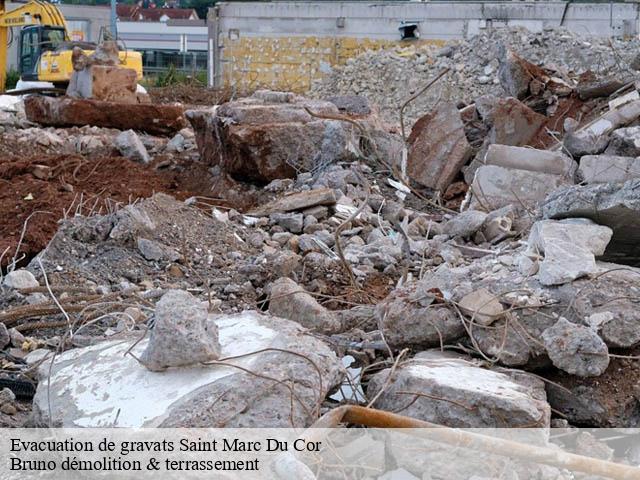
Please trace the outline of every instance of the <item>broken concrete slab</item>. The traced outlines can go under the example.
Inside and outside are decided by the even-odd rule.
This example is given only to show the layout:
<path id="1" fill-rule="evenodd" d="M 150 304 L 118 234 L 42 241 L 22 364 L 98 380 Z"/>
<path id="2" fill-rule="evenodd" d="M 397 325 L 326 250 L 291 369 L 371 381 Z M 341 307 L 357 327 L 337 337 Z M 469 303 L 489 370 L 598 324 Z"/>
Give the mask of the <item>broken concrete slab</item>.
<path id="1" fill-rule="evenodd" d="M 124 130 L 132 129 L 146 132 L 154 135 L 172 135 L 187 126 L 182 106 L 178 105 L 138 104 L 121 104 L 88 99 L 75 99 L 67 97 L 55 98 L 34 95 L 25 98 L 25 112 L 29 120 L 46 126 L 65 127 L 90 125 L 98 127 L 113 128 Z"/>
<path id="2" fill-rule="evenodd" d="M 140 358 L 144 365 L 152 371 L 162 371 L 170 367 L 180 367 L 219 359 L 221 348 L 218 339 L 218 328 L 213 322 L 209 323 L 207 317 L 207 307 L 188 292 L 179 290 L 169 290 L 161 298 L 156 305 L 155 314 L 155 320 L 148 345 Z"/>
<path id="3" fill-rule="evenodd" d="M 536 136 L 542 127 L 546 122 L 546 117 L 535 112 L 527 106 L 515 98 L 511 97 L 495 99 L 497 100 L 490 110 L 483 115 L 483 120 L 489 123 L 492 127 L 488 135 L 487 139 L 490 144 L 495 144 L 519 146 L 523 146 L 529 144 Z"/>
<path id="4" fill-rule="evenodd" d="M 494 165 L 512 169 L 526 170 L 529 171 L 563 176 L 572 180 L 578 165 L 569 157 L 559 152 L 514 146 L 494 144 L 488 147 L 483 163 L 486 165 Z"/>
<path id="5" fill-rule="evenodd" d="M 635 157 L 640 156 L 640 126 L 636 126 L 632 127 L 620 128 L 611 132 L 609 143 L 604 153 L 608 155 L 624 156 Z"/>
<path id="6" fill-rule="evenodd" d="M 145 147 L 137 134 L 132 130 L 127 130 L 120 133 L 115 139 L 115 145 L 121 155 L 134 161 L 146 164 L 150 162 L 150 157 Z"/>
<path id="7" fill-rule="evenodd" d="M 350 122 L 340 120 L 343 116 L 335 105 L 330 102 L 309 99 L 285 92 L 259 91 L 250 97 L 226 103 L 215 109 L 188 111 L 187 116 L 194 129 L 199 150 L 203 160 L 236 177 L 263 182 L 284 178 L 294 178 L 299 171 L 313 171 L 339 161 L 351 161 L 364 153 L 360 151 L 361 130 Z M 367 133 L 367 137 L 377 138 L 378 134 L 392 137 L 374 113 L 364 118 L 358 118 L 358 123 Z M 375 147 L 383 157 L 387 147 L 375 140 Z"/>
<path id="8" fill-rule="evenodd" d="M 640 179 L 633 179 L 622 184 L 618 183 L 595 184 L 583 186 L 572 186 L 561 189 L 549 195 L 542 206 L 542 211 L 544 218 L 558 219 L 569 218 L 588 218 L 613 230 L 613 234 L 610 244 L 601 259 L 631 265 L 640 265 L 640 187 Z"/>
<path id="9" fill-rule="evenodd" d="M 287 320 L 248 311 L 240 314 L 213 316 L 208 320 L 218 326 L 223 357 L 243 356 L 224 365 L 201 365 L 170 369 L 163 372 L 151 372 L 125 353 L 137 339 L 133 337 L 105 342 L 88 347 L 68 351 L 56 357 L 52 367 L 50 381 L 41 381 L 34 398 L 34 424 L 64 427 L 237 427 L 304 427 L 316 420 L 320 403 L 331 389 L 338 385 L 342 378 L 342 367 L 338 359 L 325 343 L 303 332 L 302 327 Z M 146 338 L 133 348 L 133 354 L 139 356 L 148 344 Z M 42 379 L 47 378 L 50 366 L 46 364 L 38 369 Z M 290 350 L 301 355 L 294 355 L 281 351 L 265 351 L 253 353 L 268 348 Z M 249 370 L 263 377 L 250 374 L 240 368 Z"/>
<path id="10" fill-rule="evenodd" d="M 454 103 L 445 102 L 428 114 L 420 118 L 414 125 L 408 140 L 407 175 L 413 180 L 427 187 L 444 192 L 472 154 L 472 149 L 465 135 L 464 126 L 459 112 Z"/>
<path id="11" fill-rule="evenodd" d="M 550 408 L 547 402 L 543 382 L 534 376 L 522 372 L 507 370 L 491 370 L 478 367 L 469 360 L 437 351 L 426 351 L 394 369 L 386 369 L 372 376 L 367 389 L 368 398 L 373 398 L 379 394 L 373 407 L 391 411 L 401 411 L 409 417 L 450 427 L 470 428 L 479 427 L 548 427 L 550 422 Z"/>
<path id="12" fill-rule="evenodd" d="M 598 336 L 596 332 L 588 327 L 572 323 L 561 316 L 556 324 L 543 331 L 541 337 L 547 352 L 554 366 L 571 374 L 582 377 L 599 376 L 606 370 L 609 364 L 608 348 L 603 340 Z"/>
<path id="13" fill-rule="evenodd" d="M 498 57 L 499 61 L 498 77 L 501 85 L 508 94 L 521 100 L 528 95 L 532 81 L 537 80 L 544 83 L 548 77 L 544 69 L 527 61 L 505 46 L 501 45 Z"/>
<path id="14" fill-rule="evenodd" d="M 127 104 L 138 104 L 137 91 L 137 74 L 135 70 L 121 67 L 122 66 L 98 65 L 93 65 L 80 71 L 73 71 L 67 90 L 67 95 L 74 98 L 80 98 Z"/>
<path id="15" fill-rule="evenodd" d="M 337 199 L 333 188 L 322 188 L 288 194 L 278 198 L 273 201 L 249 211 L 247 214 L 254 216 L 266 216 L 275 213 L 296 211 L 318 206 L 328 206 L 335 205 Z"/>
<path id="16" fill-rule="evenodd" d="M 586 155 L 581 158 L 578 171 L 580 179 L 587 183 L 607 183 L 611 182 L 622 183 L 635 178 L 640 178 L 640 158 L 608 155 Z"/>
<path id="17" fill-rule="evenodd" d="M 510 169 L 493 165 L 487 165 L 481 167 L 477 170 L 470 188 L 471 196 L 466 206 L 471 209 L 490 211 L 509 205 L 514 205 L 533 210 L 537 207 L 539 202 L 543 201 L 548 194 L 562 186 L 571 184 L 568 180 L 558 175 L 515 169 Z"/>
<path id="18" fill-rule="evenodd" d="M 594 256 L 602 256 L 613 234 L 609 227 L 598 225 L 588 219 L 580 219 L 576 218 L 559 221 L 545 220 L 536 222 L 532 227 L 528 240 L 528 251 L 544 254 L 544 259 L 539 266 L 538 277 L 542 285 L 558 285 L 598 272 Z"/>
<path id="19" fill-rule="evenodd" d="M 334 333 L 340 331 L 341 323 L 334 313 L 330 311 L 318 303 L 313 296 L 308 293 L 294 281 L 288 278 L 281 278 L 271 284 L 271 294 L 269 298 L 269 312 L 273 315 L 291 320 L 311 330 L 326 333 Z"/>

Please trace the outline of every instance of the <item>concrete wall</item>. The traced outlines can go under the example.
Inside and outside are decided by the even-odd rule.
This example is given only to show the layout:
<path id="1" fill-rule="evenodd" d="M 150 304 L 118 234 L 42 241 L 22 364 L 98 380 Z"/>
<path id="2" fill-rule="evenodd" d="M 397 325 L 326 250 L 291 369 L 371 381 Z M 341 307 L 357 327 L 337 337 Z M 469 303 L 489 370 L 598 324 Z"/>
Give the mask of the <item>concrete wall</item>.
<path id="1" fill-rule="evenodd" d="M 97 41 L 101 27 L 108 27 L 110 20 L 110 8 L 102 6 L 77 5 L 62 4 L 58 5 L 68 23 L 69 29 L 78 33 L 82 33 L 83 41 Z M 13 28 L 14 40 L 11 45 L 8 52 L 8 69 L 17 68 L 17 62 L 19 35 L 19 28 Z M 7 3 L 7 10 L 12 10 L 22 5 L 15 3 Z"/>
<path id="2" fill-rule="evenodd" d="M 469 37 L 485 29 L 506 26 L 524 26 L 533 32 L 561 25 L 578 33 L 601 36 L 638 35 L 640 4 L 631 3 L 501 2 L 345 2 L 319 1 L 312 2 L 222 2 L 210 10 L 208 19 L 210 44 L 210 83 L 217 86 L 224 85 L 246 90 L 265 87 L 303 92 L 308 89 L 313 79 L 318 78 L 333 65 L 340 64 L 365 50 L 402 44 L 398 28 L 402 22 L 417 22 L 420 34 L 420 42 L 438 42 Z"/>

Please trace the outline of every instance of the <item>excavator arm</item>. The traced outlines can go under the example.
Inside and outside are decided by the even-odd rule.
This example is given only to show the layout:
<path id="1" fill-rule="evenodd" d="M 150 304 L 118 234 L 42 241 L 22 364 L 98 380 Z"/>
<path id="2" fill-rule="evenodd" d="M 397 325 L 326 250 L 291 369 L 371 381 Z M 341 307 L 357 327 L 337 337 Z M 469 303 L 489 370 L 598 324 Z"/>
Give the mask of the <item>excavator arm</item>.
<path id="1" fill-rule="evenodd" d="M 58 8 L 52 4 L 38 0 L 33 0 L 9 12 L 6 11 L 6 7 L 5 0 L 0 0 L 0 92 L 4 90 L 6 79 L 9 29 L 13 27 L 20 27 L 34 25 L 41 25 L 61 27 L 64 28 L 66 40 L 70 39 L 65 19 Z"/>

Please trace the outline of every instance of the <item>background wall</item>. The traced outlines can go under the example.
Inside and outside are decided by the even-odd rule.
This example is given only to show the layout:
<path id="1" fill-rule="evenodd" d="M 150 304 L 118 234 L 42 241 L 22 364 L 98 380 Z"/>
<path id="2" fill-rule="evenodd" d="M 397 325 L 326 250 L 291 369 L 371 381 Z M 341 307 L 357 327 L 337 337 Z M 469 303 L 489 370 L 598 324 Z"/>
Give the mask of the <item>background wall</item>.
<path id="1" fill-rule="evenodd" d="M 578 33 L 601 36 L 624 36 L 639 35 L 639 3 L 501 2 L 345 2 L 319 1 L 312 2 L 222 2 L 210 10 L 208 19 L 210 44 L 210 84 L 232 86 L 242 90 L 264 87 L 302 92 L 308 89 L 313 79 L 318 78 L 333 65 L 340 64 L 367 49 L 386 47 L 408 43 L 401 41 L 399 28 L 403 22 L 417 23 L 420 36 L 419 43 L 444 41 L 469 37 L 484 29 L 505 26 L 524 26 L 532 31 L 561 26 Z"/>

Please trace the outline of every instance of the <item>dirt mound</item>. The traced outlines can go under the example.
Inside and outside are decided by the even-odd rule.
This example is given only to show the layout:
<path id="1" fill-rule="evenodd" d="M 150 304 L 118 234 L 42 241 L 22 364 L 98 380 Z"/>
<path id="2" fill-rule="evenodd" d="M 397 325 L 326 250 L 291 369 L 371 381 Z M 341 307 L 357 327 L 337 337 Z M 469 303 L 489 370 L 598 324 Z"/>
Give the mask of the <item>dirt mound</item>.
<path id="1" fill-rule="evenodd" d="M 5 252 L 1 262 L 4 267 L 13 257 L 22 235 L 18 257 L 30 258 L 45 247 L 58 228 L 58 221 L 66 216 L 113 211 L 118 207 L 152 195 L 156 192 L 164 192 L 181 199 L 202 193 L 190 190 L 177 169 L 157 170 L 154 165 L 144 166 L 121 157 L 105 157 L 88 159 L 81 155 L 35 157 L 27 159 L 3 158 L 0 164 L 0 220 L 2 231 L 0 238 L 0 253 Z"/>

